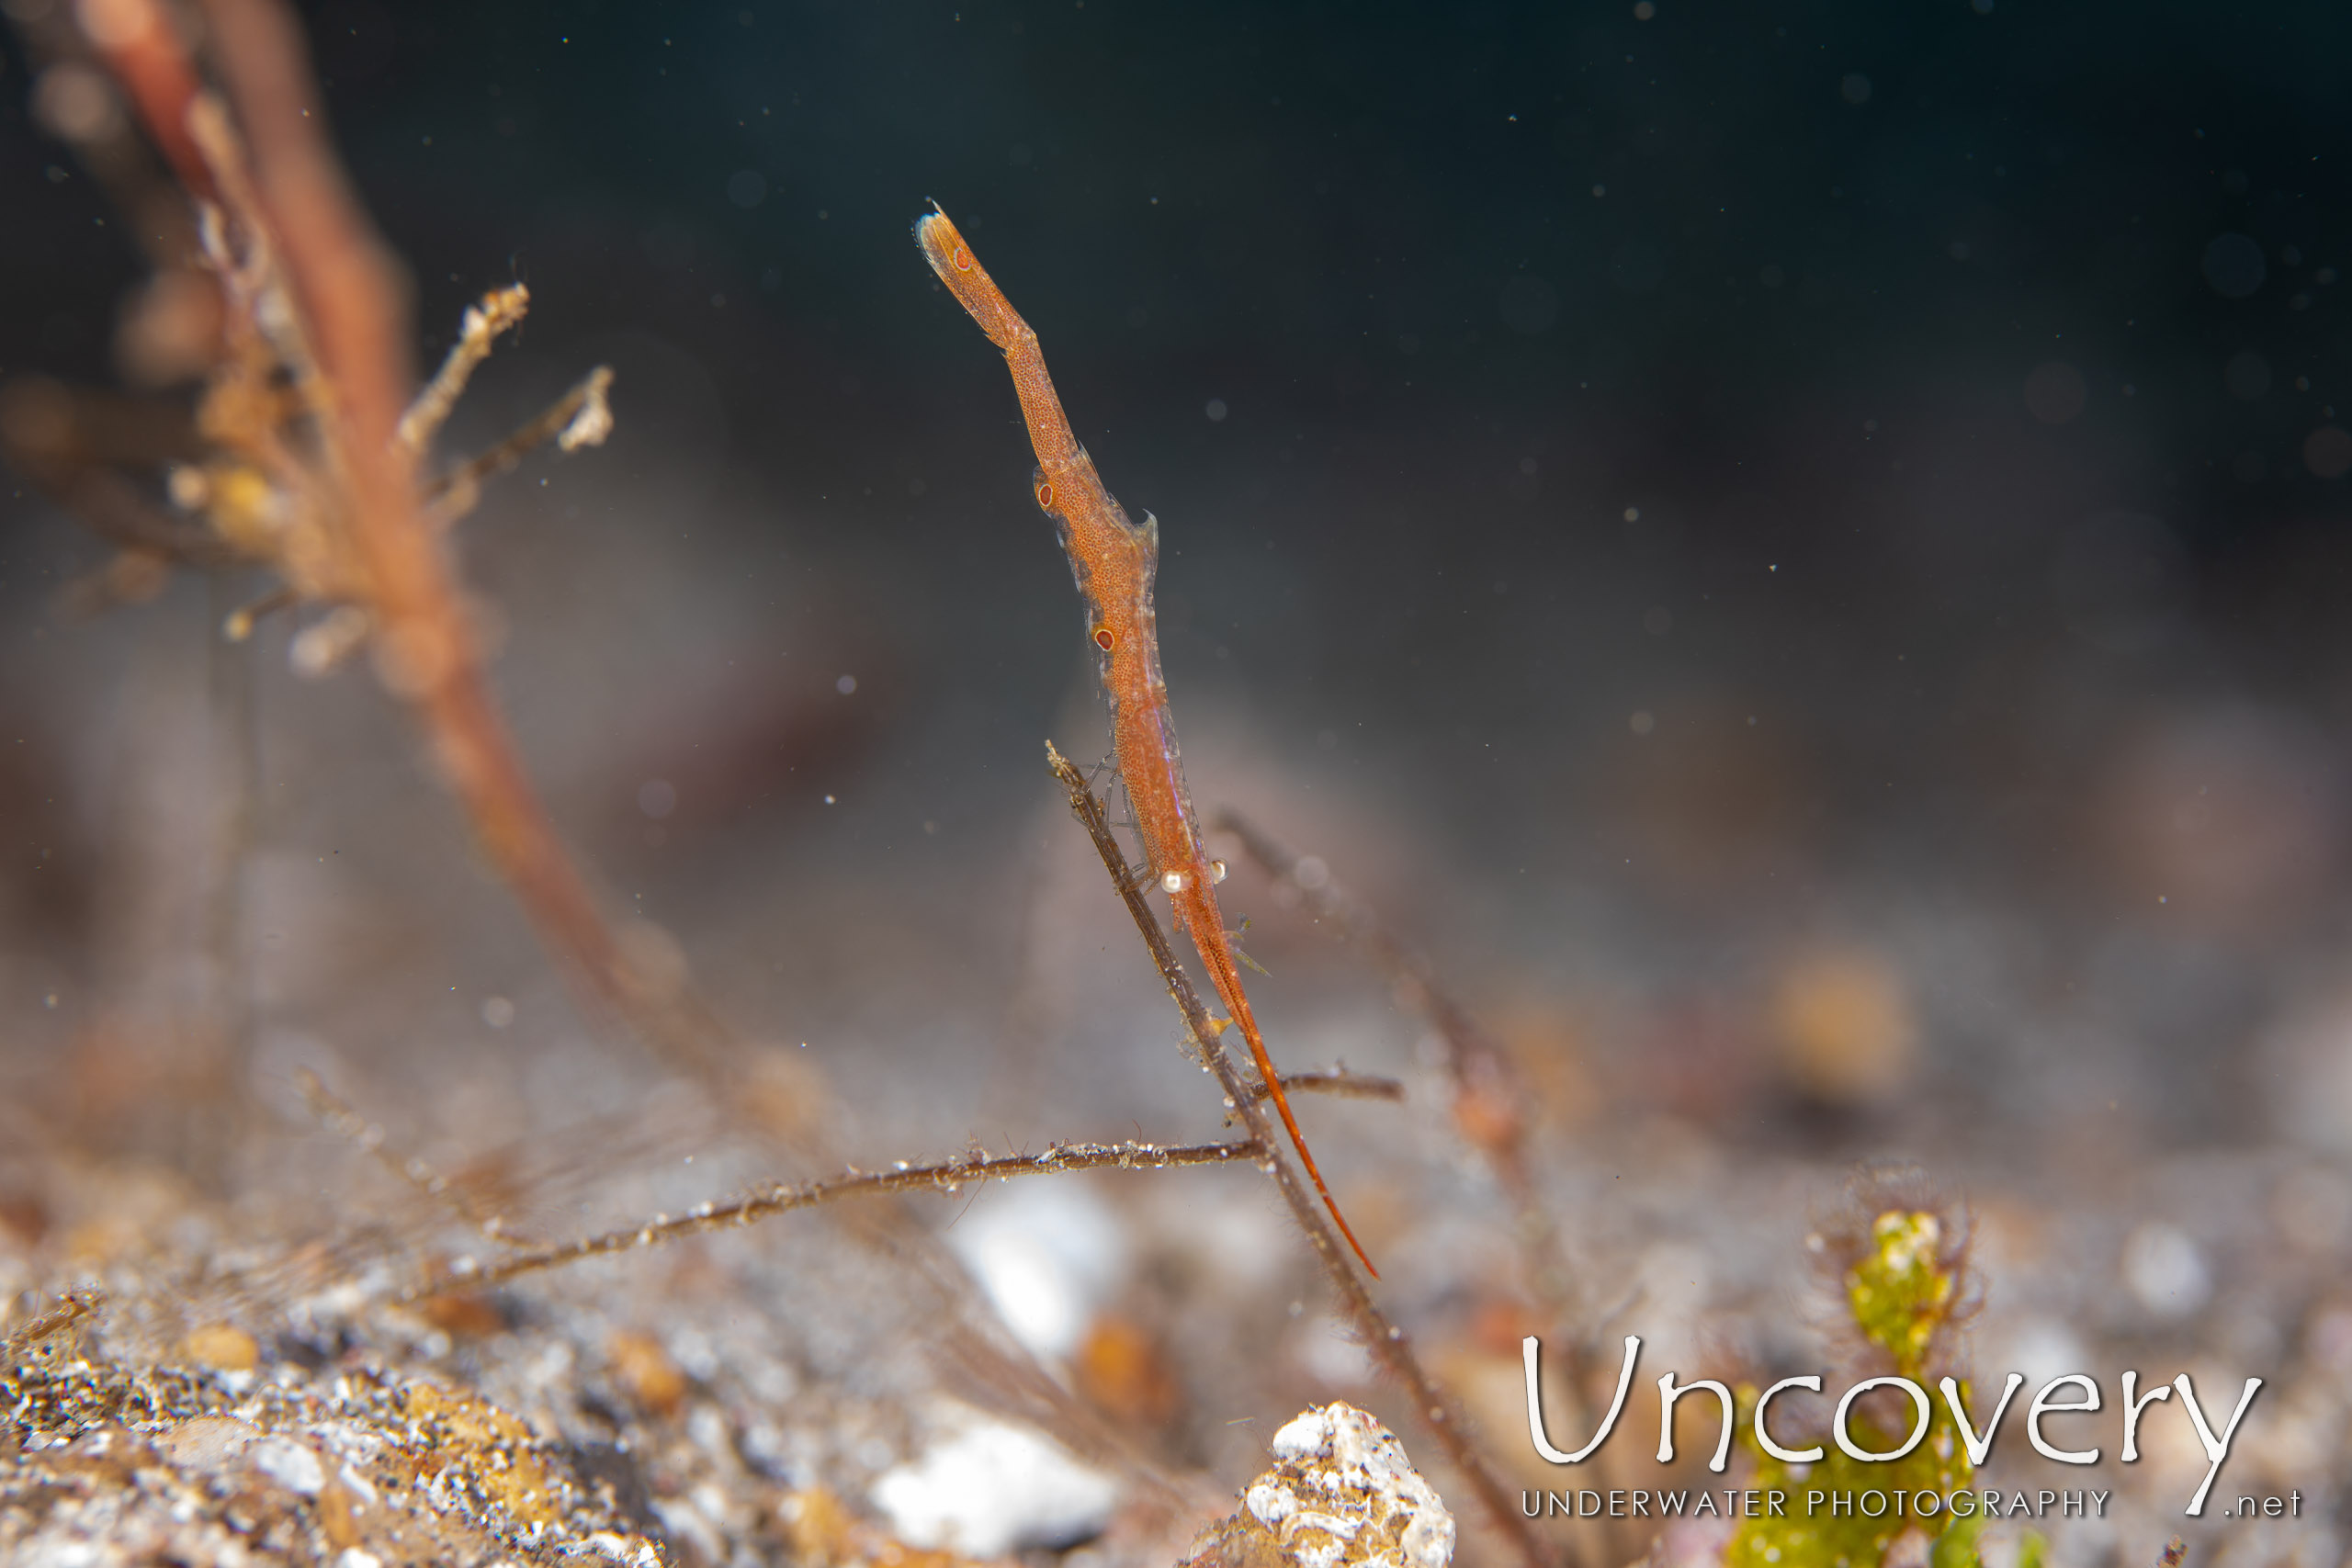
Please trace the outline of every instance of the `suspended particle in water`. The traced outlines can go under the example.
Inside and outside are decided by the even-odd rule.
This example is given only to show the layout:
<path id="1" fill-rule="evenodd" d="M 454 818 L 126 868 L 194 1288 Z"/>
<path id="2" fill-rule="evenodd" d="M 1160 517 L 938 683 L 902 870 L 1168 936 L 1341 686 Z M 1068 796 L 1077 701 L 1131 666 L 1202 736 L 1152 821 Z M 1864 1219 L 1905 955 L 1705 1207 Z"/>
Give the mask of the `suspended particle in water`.
<path id="1" fill-rule="evenodd" d="M 2223 369 L 2224 387 L 2231 396 L 2241 400 L 2251 400 L 2260 398 L 2267 391 L 2271 379 L 2271 370 L 2267 361 L 2260 355 L 2249 349 L 2241 351 L 2228 361 Z"/>
<path id="2" fill-rule="evenodd" d="M 2026 378 L 2023 396 L 2030 412 L 2040 422 L 2053 425 L 2064 424 L 2081 414 L 2086 400 L 2086 386 L 2081 374 L 2072 364 L 2063 361 L 2050 361 L 2036 367 Z"/>
<path id="3" fill-rule="evenodd" d="M 2224 232 L 2211 239 L 2202 254 L 2202 271 L 2211 288 L 2227 299 L 2247 298 L 2261 288 L 2267 277 L 2267 263 L 2259 243 L 2243 233 Z"/>
<path id="4" fill-rule="evenodd" d="M 1524 335 L 1536 335 L 1549 329 L 1557 319 L 1560 310 L 1557 293 L 1547 280 L 1532 274 L 1516 274 L 1504 285 L 1499 302 L 1500 313 L 1508 325 Z"/>
<path id="5" fill-rule="evenodd" d="M 2352 434 L 2334 425 L 2325 425 L 2313 430 L 2305 439 L 2302 449 L 2304 465 L 2316 477 L 2325 479 L 2340 479 L 2352 470 Z"/>

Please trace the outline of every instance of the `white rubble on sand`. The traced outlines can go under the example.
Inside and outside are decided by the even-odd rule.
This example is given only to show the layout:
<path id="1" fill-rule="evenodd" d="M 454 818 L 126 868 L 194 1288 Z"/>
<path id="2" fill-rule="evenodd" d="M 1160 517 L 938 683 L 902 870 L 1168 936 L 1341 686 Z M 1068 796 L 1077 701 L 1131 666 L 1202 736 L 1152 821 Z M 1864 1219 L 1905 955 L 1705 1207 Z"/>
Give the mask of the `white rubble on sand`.
<path id="1" fill-rule="evenodd" d="M 1249 1487 L 1237 1525 L 1251 1519 L 1271 1534 L 1285 1560 L 1308 1568 L 1448 1568 L 1455 1542 L 1455 1522 L 1438 1495 L 1411 1465 L 1399 1440 L 1374 1417 L 1342 1402 L 1303 1412 L 1276 1434 L 1272 1446 L 1276 1464 Z"/>
<path id="2" fill-rule="evenodd" d="M 1066 1359 L 1077 1350 L 1088 1326 L 1126 1275 L 1130 1252 L 1122 1221 L 1105 1201 L 1089 1187 L 1067 1182 L 1018 1184 L 1007 1193 L 993 1192 L 948 1234 L 949 1244 L 979 1280 L 1006 1326 L 1033 1353 L 1049 1359 Z"/>
<path id="3" fill-rule="evenodd" d="M 966 1405 L 942 1404 L 935 1438 L 918 1459 L 891 1469 L 877 1479 L 868 1494 L 901 1541 L 919 1548 L 951 1550 L 969 1558 L 996 1558 L 1024 1549 L 1063 1549 L 1096 1536 L 1109 1520 L 1118 1495 L 1115 1483 L 1037 1432 L 995 1419 Z"/>

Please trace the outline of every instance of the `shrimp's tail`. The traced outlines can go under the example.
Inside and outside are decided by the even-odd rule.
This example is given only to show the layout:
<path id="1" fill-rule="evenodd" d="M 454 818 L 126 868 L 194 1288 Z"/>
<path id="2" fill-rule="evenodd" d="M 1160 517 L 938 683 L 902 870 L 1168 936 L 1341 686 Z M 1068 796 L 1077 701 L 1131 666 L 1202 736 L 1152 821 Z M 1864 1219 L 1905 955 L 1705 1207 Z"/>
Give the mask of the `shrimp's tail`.
<path id="1" fill-rule="evenodd" d="M 1306 1170 L 1329 1213 L 1367 1272 L 1376 1280 L 1381 1276 L 1346 1220 L 1321 1175 L 1293 1113 L 1279 1076 L 1272 1063 L 1229 957 L 1213 953 L 1196 939 L 1217 988 L 1241 1031 L 1270 1098 Z"/>

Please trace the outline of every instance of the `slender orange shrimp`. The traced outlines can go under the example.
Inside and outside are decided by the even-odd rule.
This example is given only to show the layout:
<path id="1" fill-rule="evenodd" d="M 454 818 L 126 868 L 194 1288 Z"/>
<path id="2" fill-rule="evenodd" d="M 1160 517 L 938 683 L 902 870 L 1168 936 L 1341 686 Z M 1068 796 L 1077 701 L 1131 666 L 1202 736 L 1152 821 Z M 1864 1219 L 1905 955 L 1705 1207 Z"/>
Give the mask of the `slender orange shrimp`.
<path id="1" fill-rule="evenodd" d="M 1014 310 L 944 213 L 936 210 L 915 224 L 915 235 L 935 274 L 1006 356 L 1038 463 L 1033 481 L 1035 502 L 1055 522 L 1089 612 L 1089 635 L 1101 655 L 1102 680 L 1111 704 L 1115 753 L 1153 875 L 1171 900 L 1178 926 L 1189 935 L 1219 998 L 1238 1026 L 1296 1152 L 1331 1216 L 1368 1271 L 1377 1273 L 1332 1197 L 1300 1132 L 1246 997 L 1214 888 L 1226 874 L 1223 863 L 1209 858 L 1185 787 L 1159 654 L 1152 592 L 1159 547 L 1156 518 L 1135 525 L 1101 482 L 1091 460 L 1074 436 L 1047 372 L 1034 332 Z"/>

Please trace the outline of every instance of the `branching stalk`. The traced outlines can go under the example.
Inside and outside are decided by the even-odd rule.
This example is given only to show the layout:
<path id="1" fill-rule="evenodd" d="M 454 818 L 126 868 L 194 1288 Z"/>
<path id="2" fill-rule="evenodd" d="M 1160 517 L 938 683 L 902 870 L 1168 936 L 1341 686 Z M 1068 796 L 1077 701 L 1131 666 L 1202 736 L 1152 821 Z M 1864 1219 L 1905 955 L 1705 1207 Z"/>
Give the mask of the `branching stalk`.
<path id="1" fill-rule="evenodd" d="M 471 819 L 481 841 L 548 944 L 648 1041 L 706 1077 L 718 1076 L 728 1033 L 677 977 L 653 977 L 633 962 L 548 819 L 484 677 L 481 651 L 447 550 L 422 508 L 414 445 L 436 423 L 430 393 L 412 413 L 407 304 L 393 262 L 352 193 L 329 144 L 294 20 L 271 0 L 203 0 L 210 39 L 243 130 L 258 223 L 272 242 L 317 365 L 319 433 L 355 552 L 365 571 L 378 670 L 388 687 L 415 708 L 444 774 Z M 470 367 L 459 355 L 444 376 L 460 382 Z M 495 333 L 485 319 L 480 347 Z"/>
<path id="2" fill-rule="evenodd" d="M 527 454 L 552 440 L 566 454 L 586 446 L 600 446 L 614 425 L 606 397 L 614 374 L 609 367 L 597 367 L 546 410 L 490 449 L 468 460 L 432 487 L 426 502 L 431 525 L 444 529 L 473 510 L 485 481 L 513 470 Z"/>
<path id="3" fill-rule="evenodd" d="M 1342 1068 L 1326 1072 L 1309 1072 L 1280 1075 L 1282 1086 L 1288 1093 L 1319 1093 L 1336 1098 L 1374 1100 L 1401 1104 L 1406 1096 L 1405 1085 L 1399 1080 L 1378 1076 L 1357 1074 Z M 1262 1083 L 1251 1085 L 1250 1093 L 1253 1100 L 1263 1100 L 1270 1098 L 1270 1092 Z"/>
<path id="4" fill-rule="evenodd" d="M 404 412 L 398 427 L 398 438 L 410 454 L 422 457 L 468 385 L 474 371 L 488 358 L 496 337 L 521 322 L 528 308 L 529 290 L 519 283 L 487 295 L 479 306 L 469 307 L 461 320 L 459 334 L 435 375 Z"/>
<path id="5" fill-rule="evenodd" d="M 296 1087 L 311 1110 L 328 1129 L 374 1158 L 381 1168 L 435 1204 L 444 1208 L 499 1247 L 521 1246 L 526 1241 L 508 1233 L 503 1217 L 476 1201 L 462 1180 L 454 1180 L 420 1156 L 402 1152 L 393 1145 L 386 1130 L 330 1090 L 315 1072 L 304 1067 L 295 1073 Z"/>
<path id="6" fill-rule="evenodd" d="M 1453 1094 L 1453 1121 L 1460 1134 L 1485 1156 L 1512 1209 L 1529 1289 L 1561 1328 L 1580 1333 L 1590 1314 L 1582 1307 L 1552 1218 L 1538 1198 L 1530 1155 L 1525 1080 L 1510 1053 L 1442 986 L 1430 961 L 1387 928 L 1369 903 L 1346 886 L 1321 860 L 1299 856 L 1229 807 L 1216 815 L 1213 828 L 1238 838 L 1245 852 L 1267 874 L 1296 892 L 1323 928 L 1363 949 L 1405 1005 L 1420 1013 L 1442 1048 L 1443 1067 Z"/>
<path id="7" fill-rule="evenodd" d="M 462 1258 L 445 1272 L 403 1291 L 399 1300 L 413 1301 L 453 1289 L 474 1289 L 583 1259 L 639 1248 L 717 1229 L 745 1226 L 771 1216 L 844 1199 L 929 1190 L 954 1193 L 977 1181 L 1101 1168 L 1142 1169 L 1220 1164 L 1261 1158 L 1265 1145 L 1255 1138 L 1227 1143 L 1173 1146 L 1130 1141 L 1119 1144 L 1075 1143 L 1051 1145 L 1037 1155 L 973 1155 L 929 1165 L 903 1165 L 883 1172 L 858 1172 L 801 1183 L 771 1185 L 729 1201 L 703 1204 L 683 1216 L 660 1216 L 649 1223 L 566 1242 L 518 1250 L 487 1265 Z"/>
<path id="8" fill-rule="evenodd" d="M 1262 1155 L 1260 1166 L 1272 1178 L 1320 1261 L 1345 1312 L 1377 1363 L 1403 1387 L 1420 1418 L 1475 1493 L 1490 1521 L 1528 1568 L 1550 1568 L 1551 1557 L 1520 1514 L 1516 1500 L 1471 1439 L 1453 1401 L 1417 1359 L 1404 1329 L 1387 1317 L 1349 1260 L 1348 1249 L 1317 1201 L 1281 1153 L 1281 1142 L 1251 1086 L 1225 1049 L 1194 987 L 1176 958 L 1164 929 L 1126 871 L 1124 856 L 1103 807 L 1081 772 L 1047 742 L 1048 765 L 1068 793 L 1072 810 L 1087 830 L 1189 1030 L 1195 1051 L 1222 1084 L 1227 1101 Z"/>

